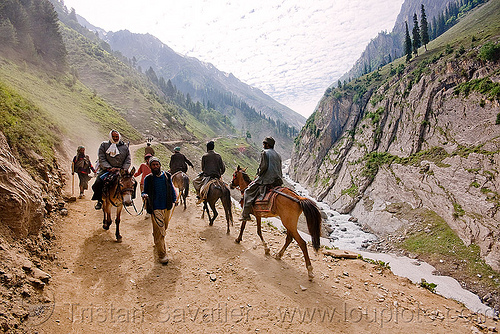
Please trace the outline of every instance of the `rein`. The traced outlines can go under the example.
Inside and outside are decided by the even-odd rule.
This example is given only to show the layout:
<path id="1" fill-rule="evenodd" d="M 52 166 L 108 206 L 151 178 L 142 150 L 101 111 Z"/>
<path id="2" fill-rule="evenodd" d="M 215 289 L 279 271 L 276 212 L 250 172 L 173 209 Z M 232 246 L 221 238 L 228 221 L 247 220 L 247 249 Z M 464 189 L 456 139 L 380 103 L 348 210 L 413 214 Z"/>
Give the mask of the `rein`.
<path id="1" fill-rule="evenodd" d="M 117 180 L 117 185 L 115 189 L 114 197 L 116 198 L 120 198 L 123 204 L 123 193 L 128 191 L 132 192 L 135 190 L 132 187 L 128 188 L 121 189 L 121 185 L 120 180 Z M 132 205 L 136 214 L 135 216 L 139 216 L 143 213 L 145 204 L 144 201 L 140 211 L 138 212 L 134 202 L 132 200 Z M 119 207 L 118 206 L 111 198 L 109 195 L 108 199 L 111 204 L 115 207 Z M 128 207 L 122 204 L 123 207 L 128 214 L 134 216 L 127 208 Z"/>
<path id="2" fill-rule="evenodd" d="M 134 202 L 132 200 L 132 205 L 136 213 L 135 217 L 136 216 L 142 215 L 143 211 L 144 211 L 145 203 L 146 202 L 142 201 L 143 203 L 140 211 L 138 212 Z M 134 216 L 133 214 L 128 211 L 127 206 L 123 206 L 126 212 L 130 215 Z"/>
<path id="3" fill-rule="evenodd" d="M 278 194 L 283 196 L 297 203 L 300 203 L 300 201 L 296 198 L 289 195 L 280 191 L 276 190 L 273 188 L 272 187 L 271 191 Z"/>

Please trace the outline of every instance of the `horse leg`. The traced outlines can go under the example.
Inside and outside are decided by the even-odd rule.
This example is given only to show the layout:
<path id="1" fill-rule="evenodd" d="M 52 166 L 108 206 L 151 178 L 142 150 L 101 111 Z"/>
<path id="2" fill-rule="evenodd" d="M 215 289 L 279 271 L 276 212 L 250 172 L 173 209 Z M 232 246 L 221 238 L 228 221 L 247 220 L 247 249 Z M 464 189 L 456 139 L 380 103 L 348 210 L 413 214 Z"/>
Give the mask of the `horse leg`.
<path id="1" fill-rule="evenodd" d="M 206 201 L 204 201 L 202 213 L 201 219 L 205 219 L 204 218 L 205 211 L 207 211 L 207 213 L 209 216 L 208 209 Z"/>
<path id="2" fill-rule="evenodd" d="M 210 215 L 209 218 L 209 225 L 212 226 L 214 222 L 218 215 L 218 213 L 215 206 L 215 201 L 209 203 L 212 210 L 213 216 L 210 220 Z M 208 209 L 207 207 L 207 211 L 208 213 Z"/>
<path id="3" fill-rule="evenodd" d="M 293 237 L 297 242 L 303 253 L 307 270 L 308 272 L 309 279 L 311 282 L 314 277 L 313 270 L 313 269 L 308 253 L 307 246 L 306 242 L 303 240 L 297 230 L 296 230 L 292 232 L 291 233 Z"/>
<path id="4" fill-rule="evenodd" d="M 241 224 L 240 232 L 238 237 L 235 240 L 236 243 L 240 243 L 241 242 L 243 233 L 246 225 L 246 221 L 242 221 Z"/>
<path id="5" fill-rule="evenodd" d="M 288 231 L 287 230 L 287 234 L 285 242 L 282 248 L 278 253 L 276 256 L 277 259 L 280 260 L 284 254 L 285 251 L 293 239 L 293 238 L 292 234 Z"/>
<path id="6" fill-rule="evenodd" d="M 264 241 L 261 228 L 261 218 L 260 216 L 256 216 L 257 224 L 257 233 L 259 236 L 261 240 L 264 247 L 265 253 L 265 255 L 269 255 L 270 254 L 270 250 L 266 242 Z"/>
<path id="7" fill-rule="evenodd" d="M 111 217 L 111 207 L 109 202 L 108 201 L 104 201 L 102 210 L 103 210 L 104 215 L 103 224 L 103 229 L 108 230 L 112 222 Z"/>
<path id="8" fill-rule="evenodd" d="M 120 243 L 121 241 L 122 243 L 122 236 L 120 235 L 119 228 L 121 217 L 121 212 L 123 205 L 118 205 L 117 210 L 115 222 L 116 226 L 115 237 L 116 235 L 116 241 Z"/>
<path id="9" fill-rule="evenodd" d="M 186 209 L 186 200 L 187 194 L 185 188 L 183 191 L 182 200 L 183 198 L 184 212 Z"/>

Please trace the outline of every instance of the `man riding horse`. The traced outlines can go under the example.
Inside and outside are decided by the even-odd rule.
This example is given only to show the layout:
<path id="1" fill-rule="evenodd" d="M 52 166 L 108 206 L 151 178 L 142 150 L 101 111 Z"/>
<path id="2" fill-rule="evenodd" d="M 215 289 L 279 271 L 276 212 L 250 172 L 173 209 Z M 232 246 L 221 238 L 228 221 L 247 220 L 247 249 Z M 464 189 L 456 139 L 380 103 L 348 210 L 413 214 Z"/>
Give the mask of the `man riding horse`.
<path id="1" fill-rule="evenodd" d="M 170 171 L 172 175 L 179 171 L 186 173 L 188 169 L 188 165 L 192 168 L 193 168 L 193 164 L 181 153 L 180 152 L 180 147 L 175 147 L 174 150 L 174 154 L 171 156 L 169 165 Z"/>
<path id="2" fill-rule="evenodd" d="M 128 170 L 131 165 L 131 158 L 129 148 L 121 139 L 121 136 L 119 132 L 115 130 L 111 130 L 109 134 L 109 141 L 103 141 L 99 147 L 98 154 L 99 167 L 100 169 L 92 188 L 94 192 L 92 199 L 98 201 L 95 206 L 96 211 L 102 209 L 102 197 L 104 184 L 104 180 L 102 179 L 102 175 L 108 172 L 113 174 L 117 173 L 121 170 Z"/>
<path id="3" fill-rule="evenodd" d="M 252 211 L 252 206 L 256 199 L 264 196 L 268 188 L 279 186 L 283 184 L 282 175 L 282 161 L 280 155 L 274 150 L 275 140 L 271 137 L 266 137 L 263 141 L 263 150 L 261 154 L 260 164 L 257 173 L 257 178 L 252 182 L 248 186 L 244 191 L 242 216 L 239 221 L 246 221 L 251 220 L 250 214 Z"/>
<path id="4" fill-rule="evenodd" d="M 197 178 L 193 180 L 193 185 L 196 190 L 197 194 L 198 201 L 200 204 L 202 200 L 200 197 L 200 190 L 204 184 L 205 184 L 211 179 L 220 179 L 225 171 L 225 166 L 220 155 L 213 150 L 215 145 L 213 141 L 209 141 L 206 145 L 207 149 L 207 153 L 203 154 L 201 163 L 202 171 Z"/>

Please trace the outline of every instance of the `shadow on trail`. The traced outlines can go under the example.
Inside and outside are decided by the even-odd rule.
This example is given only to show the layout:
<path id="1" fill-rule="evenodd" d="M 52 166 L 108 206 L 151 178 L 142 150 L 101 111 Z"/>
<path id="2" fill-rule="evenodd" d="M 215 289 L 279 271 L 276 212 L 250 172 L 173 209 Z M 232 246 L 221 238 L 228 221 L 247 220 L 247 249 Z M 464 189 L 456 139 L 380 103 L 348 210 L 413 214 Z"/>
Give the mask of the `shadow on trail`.
<path id="1" fill-rule="evenodd" d="M 167 321 L 172 310 L 172 306 L 177 301 L 172 301 L 178 292 L 176 289 L 177 281 L 181 275 L 179 268 L 180 264 L 178 259 L 171 259 L 167 266 L 159 263 L 155 263 L 149 272 L 148 272 L 136 282 L 138 291 L 138 302 L 144 305 L 145 310 L 153 322 L 163 322 Z"/>
<path id="2" fill-rule="evenodd" d="M 316 276 L 312 282 L 308 280 L 308 275 L 300 249 L 296 249 L 290 245 L 281 260 L 276 259 L 274 254 L 280 250 L 285 240 L 285 234 L 272 236 L 264 231 L 264 238 L 269 242 L 272 237 L 279 243 L 269 243 L 271 248 L 271 255 L 265 255 L 263 247 L 256 234 L 256 222 L 247 224 L 243 241 L 239 244 L 233 242 L 239 231 L 240 223 L 236 224 L 231 231 L 231 235 L 226 235 L 223 226 L 208 226 L 203 230 L 199 232 L 200 237 L 206 238 L 206 242 L 211 248 L 211 254 L 221 258 L 220 265 L 222 266 L 230 259 L 238 258 L 241 266 L 247 270 L 241 274 L 246 278 L 241 281 L 242 289 L 246 285 L 249 290 L 254 285 L 263 287 L 268 286 L 279 291 L 299 305 L 315 307 L 319 305 L 327 305 L 334 308 L 341 308 L 344 302 L 343 296 L 334 291 L 330 294 L 326 295 L 324 291 L 332 288 L 328 286 L 324 287 L 319 270 L 315 270 Z M 300 253 L 300 256 L 293 259 L 287 254 Z M 309 248 L 310 255 L 315 252 Z M 307 290 L 302 291 L 303 287 Z"/>
<path id="3" fill-rule="evenodd" d="M 83 243 L 80 254 L 75 263 L 76 265 L 75 274 L 83 278 L 82 285 L 85 287 L 103 294 L 120 294 L 123 290 L 123 285 L 127 278 L 126 273 L 122 271 L 121 265 L 124 261 L 132 256 L 132 251 L 131 246 L 126 243 L 117 243 L 111 232 L 99 228 L 89 237 Z"/>

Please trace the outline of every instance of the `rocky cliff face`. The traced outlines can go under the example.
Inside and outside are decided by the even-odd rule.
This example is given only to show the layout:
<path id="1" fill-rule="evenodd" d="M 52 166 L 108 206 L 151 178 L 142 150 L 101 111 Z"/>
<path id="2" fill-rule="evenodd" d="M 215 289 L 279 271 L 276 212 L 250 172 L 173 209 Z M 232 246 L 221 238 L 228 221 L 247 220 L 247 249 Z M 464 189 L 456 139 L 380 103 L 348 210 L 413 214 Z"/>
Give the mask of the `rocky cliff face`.
<path id="1" fill-rule="evenodd" d="M 24 168 L 20 164 L 12 152 L 3 133 L 0 131 L 0 206 L 3 210 L 0 210 L 0 225 L 8 227 L 16 239 L 22 239 L 31 234 L 37 234 L 42 226 L 43 219 L 53 210 L 58 209 L 57 198 L 60 197 L 61 191 L 63 185 L 62 176 L 57 167 L 45 163 L 42 158 L 31 152 L 31 161 L 37 161 L 33 167 L 39 179 L 37 183 Z"/>
<path id="2" fill-rule="evenodd" d="M 468 90 L 464 83 L 498 85 L 500 77 L 498 64 L 485 64 L 473 59 L 460 60 L 440 58 L 394 75 L 384 82 L 375 83 L 380 79 L 377 72 L 357 82 L 336 90 L 324 97 L 315 113 L 308 121 L 297 140 L 290 169 L 291 177 L 312 189 L 313 196 L 325 201 L 340 212 L 351 213 L 378 235 L 390 234 L 409 223 L 400 216 L 401 211 L 422 208 L 430 209 L 446 220 L 448 224 L 466 244 L 475 243 L 480 247 L 483 256 L 493 269 L 500 270 L 500 234 L 499 229 L 500 183 L 499 179 L 500 149 L 500 125 L 496 124 L 500 108 L 497 97 L 492 99 L 488 91 Z"/>

